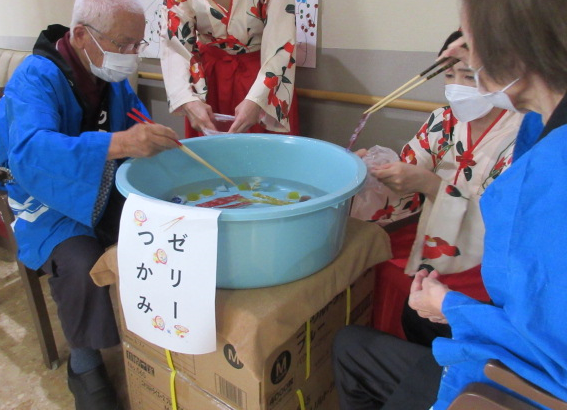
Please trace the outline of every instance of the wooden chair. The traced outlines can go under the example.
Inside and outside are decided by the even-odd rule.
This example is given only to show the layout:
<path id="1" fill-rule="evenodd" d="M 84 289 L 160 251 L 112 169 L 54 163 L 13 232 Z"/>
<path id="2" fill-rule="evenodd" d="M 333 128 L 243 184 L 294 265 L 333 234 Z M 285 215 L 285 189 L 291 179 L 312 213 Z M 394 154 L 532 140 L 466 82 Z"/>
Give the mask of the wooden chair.
<path id="1" fill-rule="evenodd" d="M 8 195 L 4 192 L 0 190 L 0 215 L 4 223 L 7 238 L 2 244 L 6 247 L 16 261 L 19 273 L 24 287 L 30 310 L 36 330 L 44 362 L 47 368 L 52 369 L 56 369 L 59 365 L 59 358 L 55 343 L 53 332 L 39 278 L 44 273 L 40 271 L 35 271 L 24 266 L 22 262 L 17 259 L 17 245 L 11 225 L 14 219 L 14 216 L 8 204 Z M 0 49 L 0 99 L 3 95 L 5 85 L 16 68 L 30 53 L 29 51 L 19 51 L 7 49 Z M 6 171 L 0 171 L 0 180 L 5 180 L 7 176 Z"/>
<path id="2" fill-rule="evenodd" d="M 43 272 L 30 269 L 17 259 L 17 245 L 11 225 L 14 219 L 14 216 L 8 203 L 8 195 L 4 192 L 0 192 L 0 215 L 6 227 L 8 251 L 12 254 L 17 263 L 18 270 L 23 284 L 37 334 L 45 366 L 49 369 L 56 369 L 59 365 L 59 358 L 56 346 L 53 332 L 44 297 L 39 279 Z M 2 176 L 0 172 L 0 180 Z"/>
<path id="3" fill-rule="evenodd" d="M 537 410 L 538 408 L 529 403 L 502 390 L 497 389 L 484 383 L 472 383 L 459 395 L 449 407 L 447 410 Z M 567 410 L 567 402 L 558 399 L 535 385 L 520 377 L 501 363 L 495 360 L 490 360 L 485 367 L 484 372 L 488 378 L 524 398 L 530 399 L 539 404 L 554 410 Z"/>

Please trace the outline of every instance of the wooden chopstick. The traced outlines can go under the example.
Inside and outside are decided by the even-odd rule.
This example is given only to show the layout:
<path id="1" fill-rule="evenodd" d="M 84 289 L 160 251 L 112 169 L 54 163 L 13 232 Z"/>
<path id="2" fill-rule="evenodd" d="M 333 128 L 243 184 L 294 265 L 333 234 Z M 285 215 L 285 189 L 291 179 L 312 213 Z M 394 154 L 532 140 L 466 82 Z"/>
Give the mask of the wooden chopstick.
<path id="1" fill-rule="evenodd" d="M 223 174 L 210 164 L 202 158 L 179 141 L 178 140 L 174 140 L 178 146 L 179 149 L 195 160 L 208 168 L 233 185 L 237 187 L 237 184 L 229 178 Z M 136 108 L 132 108 L 132 111 L 140 117 L 138 117 L 129 112 L 126 114 L 131 118 L 137 122 L 142 123 L 148 123 L 155 124 L 154 122 L 138 110 Z"/>
<path id="2" fill-rule="evenodd" d="M 206 161 L 191 150 L 187 147 L 181 143 L 180 142 L 178 148 L 180 149 L 188 155 L 217 174 L 228 182 L 235 186 L 237 186 L 237 184 L 229 178 L 223 174 L 211 165 Z"/>
<path id="3" fill-rule="evenodd" d="M 364 115 L 368 113 L 380 104 L 382 101 L 390 96 L 395 94 L 411 84 L 416 81 L 422 77 L 430 71 L 435 68 L 449 59 L 449 57 L 445 57 L 435 63 L 402 85 L 392 92 L 387 96 L 364 112 Z"/>
<path id="4" fill-rule="evenodd" d="M 365 111 L 364 114 L 372 114 L 408 92 L 412 90 L 425 82 L 443 72 L 460 61 L 455 59 L 442 67 L 433 73 L 424 78 L 423 77 L 430 71 L 453 57 L 447 57 L 438 61 L 434 64 L 423 71 L 395 90 Z"/>

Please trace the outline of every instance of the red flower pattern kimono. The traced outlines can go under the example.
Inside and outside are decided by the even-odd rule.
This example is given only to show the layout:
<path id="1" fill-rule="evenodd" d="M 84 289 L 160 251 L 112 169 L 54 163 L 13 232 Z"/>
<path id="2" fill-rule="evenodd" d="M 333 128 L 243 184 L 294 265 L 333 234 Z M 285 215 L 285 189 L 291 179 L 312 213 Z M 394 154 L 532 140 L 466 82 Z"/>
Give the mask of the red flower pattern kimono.
<path id="1" fill-rule="evenodd" d="M 424 167 L 440 176 L 442 180 L 435 202 L 427 201 L 423 195 L 418 193 L 405 195 L 394 203 L 388 200 L 388 212 L 384 212 L 382 205 L 376 212 L 382 219 L 376 218 L 381 225 L 404 218 L 416 212 L 421 211 L 417 232 L 405 272 L 412 275 L 424 264 L 436 269 L 442 274 L 463 272 L 481 264 L 483 250 L 484 226 L 479 206 L 479 200 L 487 186 L 511 164 L 515 140 L 523 115 L 506 111 L 481 140 L 471 153 L 468 147 L 468 125 L 457 121 L 448 106 L 434 111 L 413 139 L 403 147 L 401 154 L 402 161 Z"/>
<path id="2" fill-rule="evenodd" d="M 165 0 L 162 9 L 161 36 L 161 61 L 170 112 L 176 112 L 183 104 L 200 99 L 205 100 L 208 90 L 201 50 L 203 46 L 214 47 L 230 55 L 238 55 L 260 52 L 260 70 L 245 98 L 258 104 L 263 109 L 262 123 L 269 131 L 284 132 L 290 131 L 289 116 L 294 89 L 295 73 L 295 0 L 232 0 L 229 11 L 213 0 Z"/>

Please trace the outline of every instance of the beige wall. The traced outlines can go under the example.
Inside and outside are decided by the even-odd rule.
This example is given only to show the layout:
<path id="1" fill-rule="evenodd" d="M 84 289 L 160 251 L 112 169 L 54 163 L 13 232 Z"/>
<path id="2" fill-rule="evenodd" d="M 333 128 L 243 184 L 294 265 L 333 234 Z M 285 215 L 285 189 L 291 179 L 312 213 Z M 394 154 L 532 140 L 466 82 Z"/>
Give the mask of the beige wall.
<path id="1" fill-rule="evenodd" d="M 321 48 L 390 50 L 407 51 L 435 51 L 449 31 L 457 27 L 458 0 L 436 0 L 432 1 L 414 0 L 351 0 L 347 2 L 336 0 L 320 0 L 319 27 L 320 25 L 319 44 Z M 0 37 L 35 37 L 39 31 L 49 24 L 56 23 L 67 25 L 70 23 L 73 0 L 42 0 L 24 1 L 0 0 Z"/>
<path id="2" fill-rule="evenodd" d="M 39 31 L 44 28 L 49 24 L 57 23 L 61 24 L 68 25 L 71 17 L 73 2 L 72 0 L 40 0 L 24 1 L 0 0 L 0 36 L 5 37 L 36 37 Z"/>
<path id="3" fill-rule="evenodd" d="M 334 0 L 318 0 L 321 5 L 320 26 L 320 44 L 322 48 L 413 51 L 436 51 L 450 32 L 458 28 L 458 0 L 393 0 L 350 0 L 346 1 Z"/>

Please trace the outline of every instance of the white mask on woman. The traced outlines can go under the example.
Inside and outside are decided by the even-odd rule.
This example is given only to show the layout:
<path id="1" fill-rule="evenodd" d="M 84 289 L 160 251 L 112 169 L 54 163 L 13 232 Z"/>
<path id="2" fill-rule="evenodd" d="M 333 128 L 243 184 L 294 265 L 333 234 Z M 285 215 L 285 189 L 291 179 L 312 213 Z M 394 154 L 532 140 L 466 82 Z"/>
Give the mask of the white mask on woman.
<path id="1" fill-rule="evenodd" d="M 469 122 L 482 117 L 489 113 L 493 106 L 489 101 L 480 94 L 477 88 L 458 84 L 447 84 L 445 87 L 445 96 L 449 103 L 455 117 L 462 122 Z"/>
<path id="2" fill-rule="evenodd" d="M 89 61 L 92 74 L 105 81 L 112 82 L 118 82 L 123 80 L 132 74 L 136 72 L 138 68 L 139 58 L 138 54 L 124 54 L 111 52 L 103 50 L 102 48 L 88 28 L 86 28 L 89 33 L 103 54 L 103 60 L 101 68 L 93 64 L 85 49 L 84 51 Z"/>
<path id="3" fill-rule="evenodd" d="M 521 78 L 517 78 L 509 84 L 503 88 L 501 90 L 485 94 L 481 94 L 484 98 L 488 100 L 494 107 L 496 107 L 515 112 L 520 112 L 515 107 L 512 102 L 509 96 L 504 92 L 508 89 L 514 85 Z M 483 66 L 476 70 L 472 69 L 474 72 L 474 76 L 477 87 L 479 87 L 479 72 L 485 68 Z"/>

